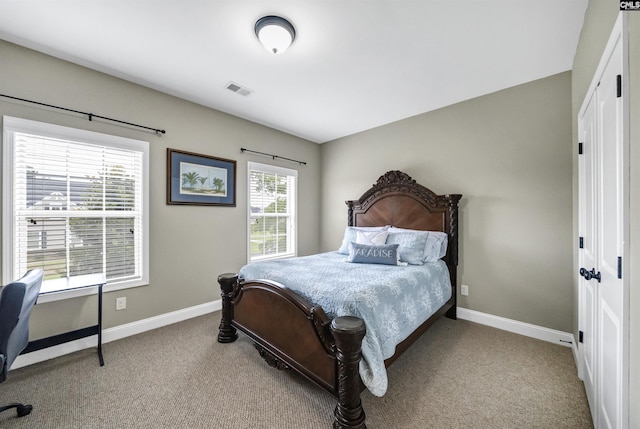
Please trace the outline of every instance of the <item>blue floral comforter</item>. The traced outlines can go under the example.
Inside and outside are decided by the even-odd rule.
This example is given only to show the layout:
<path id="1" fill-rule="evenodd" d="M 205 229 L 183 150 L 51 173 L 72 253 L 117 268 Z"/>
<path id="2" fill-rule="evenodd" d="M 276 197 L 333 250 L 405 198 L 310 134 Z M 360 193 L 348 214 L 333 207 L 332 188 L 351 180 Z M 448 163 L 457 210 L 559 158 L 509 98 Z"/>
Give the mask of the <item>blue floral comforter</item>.
<path id="1" fill-rule="evenodd" d="M 266 279 L 278 282 L 293 290 L 313 304 L 321 306 L 330 318 L 347 315 L 360 317 L 364 320 L 367 330 L 362 346 L 362 358 L 359 369 L 360 375 L 366 387 L 376 396 L 383 396 L 387 389 L 388 383 L 384 360 L 392 356 L 396 346 L 442 306 L 451 296 L 451 285 L 447 265 L 441 260 L 421 265 L 396 266 L 345 262 L 345 255 L 333 251 L 309 256 L 287 259 L 254 262 L 243 267 L 239 273 L 239 277 L 249 280 Z"/>

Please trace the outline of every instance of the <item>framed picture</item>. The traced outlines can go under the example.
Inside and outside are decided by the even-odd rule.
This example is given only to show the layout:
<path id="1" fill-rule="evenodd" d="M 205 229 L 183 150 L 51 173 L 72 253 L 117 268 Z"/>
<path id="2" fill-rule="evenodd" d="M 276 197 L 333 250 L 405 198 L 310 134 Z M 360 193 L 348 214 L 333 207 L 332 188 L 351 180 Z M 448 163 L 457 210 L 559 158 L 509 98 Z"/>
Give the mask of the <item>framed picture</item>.
<path id="1" fill-rule="evenodd" d="M 194 205 L 236 206 L 235 196 L 236 192 L 235 186 L 236 182 L 236 161 L 172 149 L 167 149 L 167 204 Z"/>

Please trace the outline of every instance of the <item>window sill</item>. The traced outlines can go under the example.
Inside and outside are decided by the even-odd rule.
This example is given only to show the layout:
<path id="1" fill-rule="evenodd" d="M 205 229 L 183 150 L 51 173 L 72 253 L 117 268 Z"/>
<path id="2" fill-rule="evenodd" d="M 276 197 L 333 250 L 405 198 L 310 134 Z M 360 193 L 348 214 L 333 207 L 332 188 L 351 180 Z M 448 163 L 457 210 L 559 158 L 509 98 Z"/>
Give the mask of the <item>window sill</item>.
<path id="1" fill-rule="evenodd" d="M 248 263 L 263 261 L 293 258 L 297 256 L 297 255 L 293 253 L 289 253 L 287 254 L 283 254 L 275 256 L 269 256 L 257 257 L 253 259 L 248 261 Z"/>

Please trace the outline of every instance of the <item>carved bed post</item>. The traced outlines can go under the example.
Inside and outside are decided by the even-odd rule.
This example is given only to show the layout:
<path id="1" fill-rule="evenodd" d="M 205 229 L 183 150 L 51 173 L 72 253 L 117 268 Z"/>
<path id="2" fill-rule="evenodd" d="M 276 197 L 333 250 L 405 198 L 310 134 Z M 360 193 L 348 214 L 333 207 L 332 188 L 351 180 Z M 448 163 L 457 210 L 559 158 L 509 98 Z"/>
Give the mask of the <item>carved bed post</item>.
<path id="1" fill-rule="evenodd" d="M 452 284 L 454 303 L 453 307 L 446 312 L 446 316 L 451 319 L 457 320 L 457 276 L 458 254 L 458 203 L 462 196 L 459 194 L 446 195 L 448 205 L 450 237 L 449 244 L 450 260 L 448 266 L 454 268 L 450 268 L 450 277 Z"/>
<path id="2" fill-rule="evenodd" d="M 222 305 L 221 320 L 219 327 L 218 343 L 229 343 L 235 341 L 238 337 L 236 329 L 231 323 L 233 319 L 233 305 L 231 301 L 234 293 L 234 287 L 238 279 L 237 273 L 226 273 L 218 276 L 218 282 L 221 288 Z"/>
<path id="3" fill-rule="evenodd" d="M 449 221 L 450 226 L 449 227 L 452 238 L 450 245 L 451 251 L 451 256 L 453 265 L 458 266 L 458 203 L 462 196 L 463 195 L 457 194 L 449 194 L 451 195 L 446 195 L 448 207 Z"/>
<path id="4" fill-rule="evenodd" d="M 365 324 L 361 318 L 347 316 L 335 318 L 331 323 L 330 328 L 336 343 L 336 358 L 338 362 L 338 403 L 334 412 L 335 419 L 333 425 L 333 429 L 365 429 L 365 415 L 361 404 L 360 391 L 359 363 L 361 358 L 361 350 L 362 340 L 366 332 Z"/>

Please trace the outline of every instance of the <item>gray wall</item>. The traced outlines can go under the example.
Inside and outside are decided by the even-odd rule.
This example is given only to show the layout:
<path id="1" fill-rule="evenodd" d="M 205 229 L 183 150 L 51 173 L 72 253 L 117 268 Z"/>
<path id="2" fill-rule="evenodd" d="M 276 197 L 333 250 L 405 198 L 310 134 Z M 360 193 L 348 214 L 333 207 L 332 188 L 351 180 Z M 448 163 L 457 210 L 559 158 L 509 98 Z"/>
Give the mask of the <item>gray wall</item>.
<path id="1" fill-rule="evenodd" d="M 458 296 L 461 307 L 568 332 L 572 330 L 573 299 L 572 282 L 572 190 L 571 73 L 560 74 L 461 103 L 334 141 L 322 145 L 322 251 L 337 249 L 346 223 L 345 200 L 357 198 L 386 171 L 396 169 L 404 171 L 437 193 L 463 193 L 461 202 L 459 283 L 469 285 L 469 297 Z"/>
<path id="2" fill-rule="evenodd" d="M 80 110 L 167 130 L 167 134 L 161 137 L 149 133 L 97 121 L 90 122 L 83 117 L 0 98 L 0 115 L 6 115 L 150 141 L 150 285 L 104 294 L 104 322 L 106 328 L 162 314 L 219 299 L 219 289 L 215 280 L 219 273 L 238 270 L 246 261 L 246 180 L 248 160 L 285 166 L 299 170 L 299 254 L 317 253 L 319 247 L 320 147 L 316 144 L 164 94 L 5 42 L 0 40 L 0 93 Z M 237 207 L 166 206 L 166 148 L 178 149 L 230 159 L 237 160 Z M 40 304 L 34 310 L 32 321 L 32 336 L 36 338 L 95 323 L 97 303 L 94 296 Z M 307 161 L 306 167 L 269 158 L 241 154 L 240 146 Z M 115 311 L 116 296 L 127 296 L 127 310 Z"/>
<path id="3" fill-rule="evenodd" d="M 637 262 L 640 258 L 640 224 L 637 220 L 640 216 L 640 172 L 638 167 L 640 163 L 640 111 L 640 12 L 625 12 L 628 19 L 629 41 L 630 115 L 631 120 L 630 139 L 630 219 L 635 220 L 630 223 L 630 253 L 627 258 L 630 269 L 629 277 L 630 289 L 630 357 L 630 388 L 629 405 L 630 417 L 629 428 L 640 428 L 640 408 L 634 405 L 640 403 L 640 311 L 640 266 Z M 577 116 L 610 34 L 619 12 L 619 2 L 615 0 L 590 0 L 573 66 L 572 99 L 572 110 L 574 141 L 577 141 Z M 577 231 L 577 161 L 574 156 L 573 170 L 574 192 L 574 231 Z M 576 316 L 573 332 L 577 331 L 577 312 L 578 304 L 577 285 L 574 285 L 575 292 L 574 305 Z M 574 269 L 577 269 L 577 262 L 574 262 Z"/>

